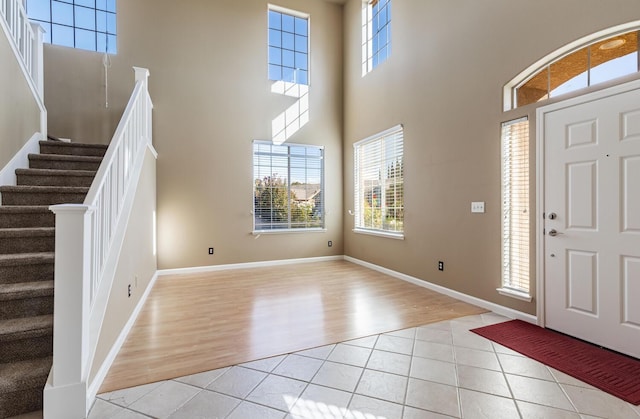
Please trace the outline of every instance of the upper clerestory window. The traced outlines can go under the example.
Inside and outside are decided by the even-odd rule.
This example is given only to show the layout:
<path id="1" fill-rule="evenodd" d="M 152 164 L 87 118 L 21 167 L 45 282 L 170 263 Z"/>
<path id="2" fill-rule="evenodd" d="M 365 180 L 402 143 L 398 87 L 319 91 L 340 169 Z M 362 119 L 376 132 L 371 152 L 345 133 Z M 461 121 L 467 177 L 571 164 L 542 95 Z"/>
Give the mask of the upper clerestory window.
<path id="1" fill-rule="evenodd" d="M 370 0 L 363 3 L 362 16 L 362 76 L 366 75 L 389 57 L 391 53 L 391 0 Z"/>
<path id="2" fill-rule="evenodd" d="M 31 20 L 40 24 L 45 29 L 44 41 L 53 44 L 88 50 L 113 54 L 117 53 L 116 12 L 116 0 L 26 0 L 26 6 L 27 14 Z"/>
<path id="3" fill-rule="evenodd" d="M 640 72 L 640 58 L 638 52 L 640 34 L 638 21 L 591 35 L 566 46 L 549 55 L 530 67 L 505 86 L 505 94 L 504 111 L 559 96 L 563 94 L 635 73 Z"/>
<path id="4" fill-rule="evenodd" d="M 287 82 L 305 85 L 309 85 L 309 66 L 308 62 L 309 44 L 309 16 L 301 13 L 270 5 L 268 16 L 268 43 L 269 47 L 268 56 L 268 75 L 270 80 Z"/>

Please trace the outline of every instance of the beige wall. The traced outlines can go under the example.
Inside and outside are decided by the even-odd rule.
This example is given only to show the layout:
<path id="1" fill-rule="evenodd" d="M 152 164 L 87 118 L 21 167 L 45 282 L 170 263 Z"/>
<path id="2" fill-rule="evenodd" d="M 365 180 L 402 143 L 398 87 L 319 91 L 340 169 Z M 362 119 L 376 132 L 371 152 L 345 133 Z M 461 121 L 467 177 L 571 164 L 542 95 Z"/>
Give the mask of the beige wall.
<path id="1" fill-rule="evenodd" d="M 293 103 L 293 99 L 270 93 L 271 83 L 267 79 L 267 0 L 190 0 L 184 1 L 137 0 L 118 2 L 118 54 L 113 57 L 109 77 L 110 110 L 104 109 L 104 73 L 100 54 L 49 46 L 45 52 L 47 105 L 50 117 L 50 132 L 60 136 L 105 143 L 115 128 L 114 115 L 121 113 L 133 85 L 132 65 L 150 68 L 150 91 L 154 105 L 154 144 L 158 152 L 158 263 L 160 269 L 343 254 L 342 153 L 342 17 L 341 6 L 319 0 L 280 0 L 272 3 L 310 14 L 311 50 L 310 122 L 291 138 L 290 142 L 326 146 L 326 233 L 263 235 L 257 239 L 252 234 L 252 139 L 271 139 L 271 121 Z M 215 256 L 206 254 L 209 247 L 215 247 Z M 334 242 L 332 249 L 327 247 L 328 239 Z"/>
<path id="2" fill-rule="evenodd" d="M 405 173 L 406 237 L 404 241 L 360 235 L 352 232 L 353 217 L 345 220 L 345 254 L 396 270 L 476 297 L 535 314 L 535 301 L 529 304 L 498 295 L 495 289 L 500 286 L 501 264 L 500 123 L 523 115 L 535 116 L 535 108 L 531 106 L 505 114 L 502 110 L 502 89 L 505 83 L 541 57 L 572 41 L 599 30 L 640 18 L 638 0 L 619 0 L 608 2 L 597 0 L 534 1 L 476 0 L 441 1 L 437 0 L 406 0 L 393 2 L 392 51 L 391 58 L 365 77 L 361 77 L 360 0 L 350 0 L 345 7 L 345 92 L 344 161 L 345 209 L 353 208 L 353 143 L 401 122 L 405 128 Z M 486 201 L 486 214 L 470 214 L 471 201 Z M 444 273 L 436 270 L 439 259 L 445 262 Z M 532 163 L 532 191 L 535 191 L 535 167 Z M 532 268 L 532 290 L 535 295 L 535 272 Z M 535 157 L 535 140 L 531 149 Z"/>
<path id="3" fill-rule="evenodd" d="M 156 209 L 156 160 L 154 155 L 147 149 L 143 166 L 137 188 L 137 192 L 132 208 L 127 230 L 118 262 L 104 321 L 100 334 L 90 376 L 92 381 L 135 308 L 157 269 L 153 245 L 153 214 Z M 128 296 L 128 288 L 131 284 L 131 297 Z"/>
<path id="4" fill-rule="evenodd" d="M 344 7 L 319 0 L 284 0 L 274 3 L 311 14 L 311 122 L 289 141 L 326 146 L 326 175 L 327 233 L 251 236 L 251 139 L 269 139 L 272 119 L 293 101 L 271 93 L 266 76 L 266 0 L 210 0 L 166 1 L 139 0 L 118 3 L 119 48 L 109 72 L 110 109 L 104 109 L 104 75 L 101 55 L 49 45 L 45 51 L 47 104 L 51 134 L 96 142 L 107 142 L 133 86 L 132 65 L 147 67 L 151 71 L 150 88 L 154 104 L 154 142 L 158 153 L 158 264 L 160 269 L 340 254 L 346 254 L 471 295 L 533 314 L 536 306 L 498 295 L 495 290 L 500 284 L 500 122 L 528 115 L 534 126 L 535 105 L 502 113 L 502 85 L 535 61 L 567 43 L 602 29 L 640 18 L 637 0 L 614 0 L 615 7 L 599 0 L 479 1 L 402 0 L 393 2 L 392 57 L 365 78 L 361 77 L 360 0 L 349 0 Z M 353 208 L 353 142 L 402 122 L 405 127 L 406 181 L 406 239 L 402 241 L 355 234 L 348 210 Z M 486 214 L 470 214 L 470 201 L 486 201 Z M 534 161 L 532 153 L 532 191 L 536 191 Z M 437 260 L 445 261 L 445 272 L 437 272 Z M 217 254 L 208 257 L 206 249 L 214 246 Z M 532 267 L 532 290 L 535 294 L 535 272 Z"/>
<path id="5" fill-rule="evenodd" d="M 4 32 L 0 30 L 0 171 L 34 134 L 40 131 L 40 111 L 36 101 L 22 72 Z"/>

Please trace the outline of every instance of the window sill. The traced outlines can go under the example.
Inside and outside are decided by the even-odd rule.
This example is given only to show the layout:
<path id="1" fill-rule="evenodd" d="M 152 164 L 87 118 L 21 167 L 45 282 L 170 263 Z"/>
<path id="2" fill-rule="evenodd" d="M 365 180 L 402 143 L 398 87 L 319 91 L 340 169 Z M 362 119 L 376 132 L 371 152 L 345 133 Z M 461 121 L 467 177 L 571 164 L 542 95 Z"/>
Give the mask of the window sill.
<path id="1" fill-rule="evenodd" d="M 355 233 L 369 235 L 390 238 L 398 240 L 404 240 L 404 233 L 397 233 L 378 230 L 374 230 L 360 229 L 357 228 L 352 230 Z"/>
<path id="2" fill-rule="evenodd" d="M 499 294 L 524 301 L 531 302 L 532 298 L 530 294 L 512 289 L 506 288 L 498 288 L 497 290 Z"/>
<path id="3" fill-rule="evenodd" d="M 262 235 L 269 235 L 286 234 L 313 233 L 326 233 L 328 229 L 324 228 L 308 228 L 304 229 L 292 229 L 270 230 L 254 230 L 251 234 L 255 236 Z"/>

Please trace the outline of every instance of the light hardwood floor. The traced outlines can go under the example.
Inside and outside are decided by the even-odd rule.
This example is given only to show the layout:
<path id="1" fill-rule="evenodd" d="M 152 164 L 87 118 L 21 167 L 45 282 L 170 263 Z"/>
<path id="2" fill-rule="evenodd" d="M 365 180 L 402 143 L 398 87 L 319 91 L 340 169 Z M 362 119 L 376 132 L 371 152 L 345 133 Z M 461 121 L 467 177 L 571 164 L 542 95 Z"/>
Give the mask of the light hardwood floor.
<path id="1" fill-rule="evenodd" d="M 482 309 L 346 261 L 331 261 L 264 268 L 224 271 L 197 275 L 169 276 L 159 278 L 134 326 L 100 389 L 101 393 L 219 368 L 235 364 L 385 332 L 417 326 L 452 318 L 487 312 Z"/>

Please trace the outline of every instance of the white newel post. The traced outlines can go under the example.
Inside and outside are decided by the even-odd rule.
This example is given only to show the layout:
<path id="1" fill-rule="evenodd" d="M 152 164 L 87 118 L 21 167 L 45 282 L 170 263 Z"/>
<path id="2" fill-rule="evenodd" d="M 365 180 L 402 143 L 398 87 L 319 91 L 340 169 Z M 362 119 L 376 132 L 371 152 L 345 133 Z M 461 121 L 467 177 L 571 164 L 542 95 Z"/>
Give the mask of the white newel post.
<path id="1" fill-rule="evenodd" d="M 88 409 L 87 402 L 87 379 L 88 369 L 90 293 L 91 217 L 94 208 L 86 205 L 66 204 L 50 206 L 56 217 L 54 321 L 53 364 L 44 392 L 44 407 L 45 419 L 68 419 L 85 418 Z"/>

